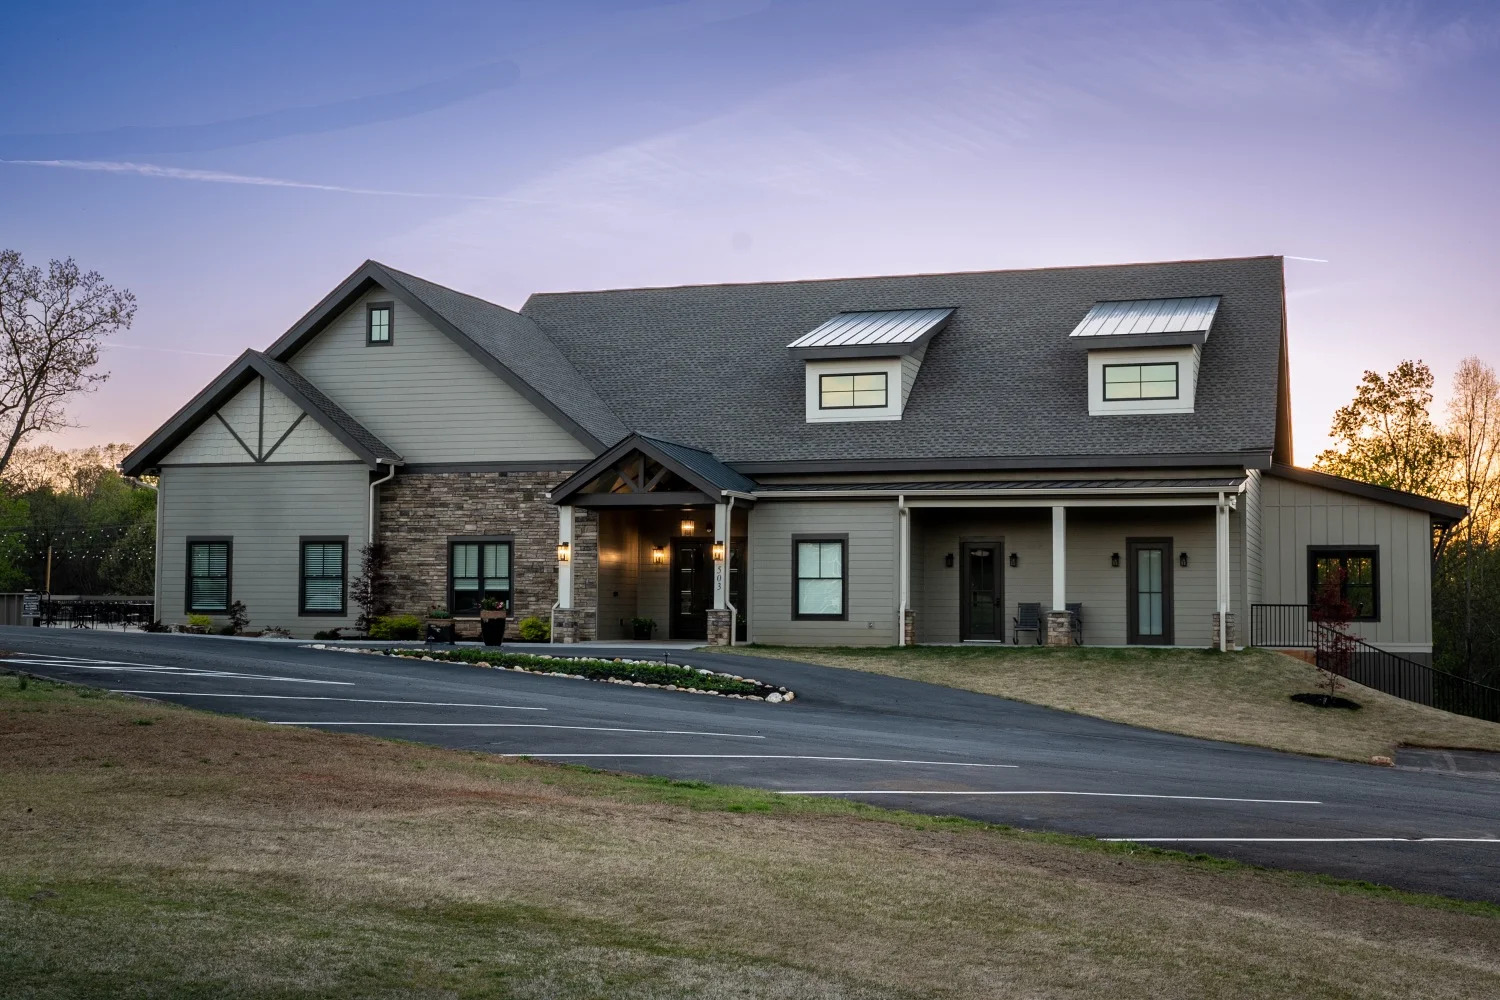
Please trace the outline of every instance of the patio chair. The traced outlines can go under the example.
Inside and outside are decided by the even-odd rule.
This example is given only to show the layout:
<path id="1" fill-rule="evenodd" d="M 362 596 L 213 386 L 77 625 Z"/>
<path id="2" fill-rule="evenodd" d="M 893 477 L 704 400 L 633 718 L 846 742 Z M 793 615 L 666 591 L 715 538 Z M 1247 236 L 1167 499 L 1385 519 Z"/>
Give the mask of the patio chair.
<path id="1" fill-rule="evenodd" d="M 1070 628 L 1074 645 L 1083 645 L 1083 631 L 1082 602 L 1077 603 L 1067 603 L 1066 608 L 1070 617 Z"/>
<path id="2" fill-rule="evenodd" d="M 1040 608 L 1040 603 L 1017 603 L 1017 615 L 1013 617 L 1012 644 L 1018 644 L 1018 634 L 1022 631 L 1032 631 L 1036 637 L 1036 644 L 1040 644 L 1042 640 L 1042 630 Z"/>

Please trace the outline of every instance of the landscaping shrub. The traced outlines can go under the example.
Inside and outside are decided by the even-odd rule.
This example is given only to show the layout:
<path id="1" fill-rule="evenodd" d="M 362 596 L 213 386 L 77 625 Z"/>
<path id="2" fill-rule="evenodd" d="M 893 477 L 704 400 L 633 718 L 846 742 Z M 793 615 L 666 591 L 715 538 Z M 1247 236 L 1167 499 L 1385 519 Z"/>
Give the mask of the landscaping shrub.
<path id="1" fill-rule="evenodd" d="M 211 628 L 213 623 L 211 617 L 205 614 L 189 614 L 187 617 L 187 624 L 194 627 L 206 629 Z"/>
<path id="2" fill-rule="evenodd" d="M 244 631 L 248 625 L 250 617 L 246 606 L 242 601 L 236 600 L 229 607 L 227 614 L 230 631 L 223 634 L 236 634 Z"/>
<path id="3" fill-rule="evenodd" d="M 530 616 L 518 622 L 517 635 L 521 640 L 529 642 L 544 642 L 550 640 L 550 621 L 537 616 Z"/>
<path id="4" fill-rule="evenodd" d="M 517 668 L 536 672 L 577 674 L 592 680 L 612 679 L 710 691 L 725 694 L 754 695 L 762 696 L 784 690 L 751 680 L 737 680 L 728 675 L 672 664 L 591 659 L 569 659 L 529 654 L 505 653 L 487 649 L 462 648 L 451 650 L 392 650 L 392 654 L 413 657 L 425 656 L 452 662 L 480 663 Z"/>
<path id="5" fill-rule="evenodd" d="M 378 640 L 415 640 L 421 638 L 422 620 L 414 615 L 387 615 L 376 619 L 369 631 L 370 638 Z"/>

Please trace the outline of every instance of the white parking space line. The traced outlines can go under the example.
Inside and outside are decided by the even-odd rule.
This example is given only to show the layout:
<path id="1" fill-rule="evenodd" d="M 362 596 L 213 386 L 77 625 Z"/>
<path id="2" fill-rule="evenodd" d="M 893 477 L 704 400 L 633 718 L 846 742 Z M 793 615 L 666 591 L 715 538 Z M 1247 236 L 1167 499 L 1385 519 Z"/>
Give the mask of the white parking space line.
<path id="1" fill-rule="evenodd" d="M 1500 838 L 1428 837 L 1187 837 L 1116 837 L 1097 839 L 1108 842 L 1155 843 L 1400 843 L 1489 843 L 1500 844 Z"/>
<path id="2" fill-rule="evenodd" d="M 228 698 L 239 699 L 312 701 L 445 707 L 482 708 L 527 711 L 548 711 L 541 707 L 470 703 L 455 703 L 397 700 L 348 698 L 325 696 L 302 696 L 172 691 L 160 691 L 141 689 L 111 689 L 113 693 L 183 697 Z"/>
<path id="3" fill-rule="evenodd" d="M 496 756 L 529 756 L 553 758 L 618 758 L 669 759 L 755 759 L 778 760 L 805 760 L 843 762 L 867 762 L 987 768 L 1018 768 L 1020 765 L 1008 764 L 895 759 L 831 756 L 768 754 L 657 754 L 635 753 L 553 753 L 546 750 L 524 753 L 505 753 Z"/>
<path id="4" fill-rule="evenodd" d="M 131 663 L 106 660 L 86 660 L 67 658 L 2 658 L 0 663 L 117 673 L 136 673 L 177 677 L 203 677 L 310 684 L 332 686 L 354 686 L 354 682 L 345 682 L 262 674 L 187 668 L 164 665 Z"/>
<path id="5" fill-rule="evenodd" d="M 855 795 L 922 796 L 1062 796 L 1199 801 L 1275 804 L 1322 805 L 1320 800 L 1292 800 L 1136 793 L 1115 793 L 1050 790 L 929 790 L 850 789 L 846 790 L 780 790 L 777 794 L 790 795 L 833 796 Z"/>
<path id="6" fill-rule="evenodd" d="M 515 728 L 568 730 L 621 733 L 673 735 L 687 735 L 761 740 L 764 736 L 733 733 L 579 726 L 551 724 L 497 723 L 460 723 L 331 721 L 266 721 L 272 725 L 321 727 L 328 726 L 382 726 L 416 728 Z"/>

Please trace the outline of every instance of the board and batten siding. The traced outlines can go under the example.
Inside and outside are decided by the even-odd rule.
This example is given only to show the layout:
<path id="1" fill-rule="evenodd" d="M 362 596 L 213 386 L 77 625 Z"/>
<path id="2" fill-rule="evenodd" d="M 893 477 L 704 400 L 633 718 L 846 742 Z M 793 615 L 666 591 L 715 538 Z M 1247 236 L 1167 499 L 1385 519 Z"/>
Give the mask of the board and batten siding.
<path id="1" fill-rule="evenodd" d="M 749 514 L 749 549 L 750 642 L 803 645 L 894 645 L 897 641 L 896 621 L 899 602 L 897 586 L 897 511 L 895 501 L 785 501 L 761 500 Z M 847 535 L 847 620 L 798 620 L 793 617 L 793 535 L 830 536 Z"/>
<path id="2" fill-rule="evenodd" d="M 1431 531 L 1429 514 L 1269 475 L 1261 479 L 1263 533 L 1263 602 L 1270 604 L 1308 604 L 1308 546 L 1376 546 L 1380 622 L 1354 624 L 1351 630 L 1364 640 L 1396 652 L 1428 652 L 1431 648 Z"/>
<path id="3" fill-rule="evenodd" d="M 230 601 L 245 602 L 253 629 L 280 625 L 300 637 L 318 630 L 352 626 L 358 610 L 348 602 L 345 616 L 299 616 L 300 536 L 348 537 L 346 581 L 358 570 L 359 552 L 366 536 L 369 471 L 362 463 L 300 465 L 263 463 L 228 466 L 171 465 L 161 468 L 158 498 L 160 533 L 156 588 L 157 615 L 167 624 L 186 621 L 187 539 L 204 536 L 233 538 Z M 221 614 L 215 624 L 225 624 Z"/>
<path id="4" fill-rule="evenodd" d="M 391 344 L 367 345 L 366 304 L 394 301 L 392 294 L 374 289 L 354 303 L 290 359 L 289 363 L 368 429 L 401 454 L 408 463 L 590 460 L 593 452 L 540 409 L 404 303 L 395 300 Z"/>
<path id="5" fill-rule="evenodd" d="M 160 462 L 163 466 L 197 464 L 245 463 L 259 460 L 270 463 L 357 461 L 357 456 L 293 401 L 263 379 L 256 378 L 205 420 Z"/>

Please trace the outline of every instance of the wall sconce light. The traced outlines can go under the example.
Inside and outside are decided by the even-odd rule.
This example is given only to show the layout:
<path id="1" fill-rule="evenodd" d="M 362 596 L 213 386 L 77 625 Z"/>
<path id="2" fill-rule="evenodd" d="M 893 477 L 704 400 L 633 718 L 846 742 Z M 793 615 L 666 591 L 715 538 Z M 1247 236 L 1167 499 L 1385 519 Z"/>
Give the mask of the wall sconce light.
<path id="1" fill-rule="evenodd" d="M 951 552 L 945 555 L 944 563 L 945 567 L 950 568 L 954 567 L 954 556 Z"/>
<path id="2" fill-rule="evenodd" d="M 1017 552 L 1012 551 L 1009 556 L 1009 565 L 1013 568 L 1018 567 L 1019 561 Z"/>
<path id="3" fill-rule="evenodd" d="M 1187 568 L 1189 564 L 1188 552 L 1184 551 L 1179 554 L 1179 565 L 1183 568 Z"/>
<path id="4" fill-rule="evenodd" d="M 557 554 L 557 560 L 561 563 L 569 562 L 570 558 L 570 543 L 565 541 L 559 543 L 556 550 Z"/>
<path id="5" fill-rule="evenodd" d="M 715 562 L 722 562 L 725 557 L 725 546 L 723 542 L 716 542 L 712 546 L 712 557 Z"/>
<path id="6" fill-rule="evenodd" d="M 695 521 L 689 520 L 684 520 L 680 522 L 680 533 L 685 536 L 694 534 L 696 527 Z"/>
<path id="7" fill-rule="evenodd" d="M 667 558 L 667 552 L 665 548 L 660 546 L 656 546 L 651 549 L 651 562 L 656 565 L 661 565 L 665 563 Z"/>
<path id="8" fill-rule="evenodd" d="M 1120 565 L 1120 556 L 1117 552 L 1111 554 L 1110 561 L 1111 567 L 1118 568 Z"/>

